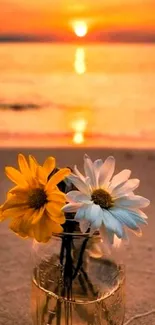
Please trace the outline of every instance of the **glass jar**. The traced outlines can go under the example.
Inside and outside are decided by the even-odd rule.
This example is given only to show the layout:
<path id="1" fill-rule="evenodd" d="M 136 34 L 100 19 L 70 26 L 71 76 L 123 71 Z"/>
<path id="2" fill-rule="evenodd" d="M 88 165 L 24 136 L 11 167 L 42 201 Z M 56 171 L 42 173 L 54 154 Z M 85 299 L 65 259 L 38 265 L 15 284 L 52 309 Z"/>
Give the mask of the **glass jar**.
<path id="1" fill-rule="evenodd" d="M 48 244 L 40 244 L 34 241 L 33 250 L 34 263 L 32 281 L 32 313 L 33 325 L 123 325 L 125 304 L 124 297 L 124 289 L 125 275 L 124 266 L 115 262 L 107 253 L 103 244 L 102 240 L 98 234 L 93 235 L 77 233 L 65 233 L 58 235 L 53 235 Z"/>

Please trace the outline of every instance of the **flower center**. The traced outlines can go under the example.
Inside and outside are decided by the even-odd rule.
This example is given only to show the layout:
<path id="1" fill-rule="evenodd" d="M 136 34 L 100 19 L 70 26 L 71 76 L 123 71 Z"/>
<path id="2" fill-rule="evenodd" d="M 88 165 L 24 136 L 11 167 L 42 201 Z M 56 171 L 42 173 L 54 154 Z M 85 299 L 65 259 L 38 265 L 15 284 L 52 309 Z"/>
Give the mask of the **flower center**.
<path id="1" fill-rule="evenodd" d="M 29 206 L 30 208 L 39 209 L 43 206 L 48 202 L 47 200 L 47 196 L 44 190 L 39 188 L 37 188 L 33 190 L 29 193 L 28 203 L 29 201 Z"/>
<path id="2" fill-rule="evenodd" d="M 93 191 L 91 198 L 94 203 L 94 204 L 99 205 L 102 209 L 104 209 L 102 208 L 107 209 L 113 206 L 113 202 L 112 198 L 109 193 L 102 189 L 97 189 Z"/>

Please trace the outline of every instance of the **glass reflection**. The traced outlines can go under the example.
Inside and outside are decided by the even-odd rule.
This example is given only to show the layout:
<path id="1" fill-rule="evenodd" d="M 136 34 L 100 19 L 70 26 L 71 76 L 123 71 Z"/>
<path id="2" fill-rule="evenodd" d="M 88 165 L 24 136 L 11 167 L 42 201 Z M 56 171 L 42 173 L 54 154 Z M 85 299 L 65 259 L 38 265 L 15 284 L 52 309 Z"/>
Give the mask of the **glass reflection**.
<path id="1" fill-rule="evenodd" d="M 75 55 L 75 59 L 74 64 L 75 72 L 80 75 L 85 73 L 86 71 L 86 67 L 85 52 L 84 48 L 80 47 L 79 46 L 76 50 Z"/>

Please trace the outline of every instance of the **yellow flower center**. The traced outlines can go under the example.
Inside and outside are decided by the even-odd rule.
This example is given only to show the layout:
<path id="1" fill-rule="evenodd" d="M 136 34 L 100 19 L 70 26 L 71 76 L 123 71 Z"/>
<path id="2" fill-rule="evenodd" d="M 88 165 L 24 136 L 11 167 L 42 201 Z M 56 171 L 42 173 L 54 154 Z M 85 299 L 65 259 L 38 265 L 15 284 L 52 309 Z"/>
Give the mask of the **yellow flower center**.
<path id="1" fill-rule="evenodd" d="M 109 193 L 102 189 L 98 189 L 94 190 L 91 196 L 91 198 L 94 203 L 94 204 L 98 205 L 102 208 L 107 209 L 113 206 L 113 201 L 111 195 Z"/>
<path id="2" fill-rule="evenodd" d="M 29 193 L 28 201 L 29 205 L 30 208 L 39 209 L 42 207 L 48 202 L 47 197 L 47 196 L 44 190 L 39 188 L 37 188 L 33 190 Z"/>

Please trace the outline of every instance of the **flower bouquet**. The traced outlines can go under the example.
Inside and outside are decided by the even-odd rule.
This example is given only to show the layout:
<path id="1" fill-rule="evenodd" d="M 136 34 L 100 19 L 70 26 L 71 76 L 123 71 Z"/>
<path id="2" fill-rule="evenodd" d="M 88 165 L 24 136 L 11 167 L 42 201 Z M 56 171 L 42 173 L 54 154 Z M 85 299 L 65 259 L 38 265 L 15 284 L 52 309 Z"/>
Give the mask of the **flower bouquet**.
<path id="1" fill-rule="evenodd" d="M 0 209 L 0 221 L 10 218 L 10 228 L 20 237 L 33 239 L 33 263 L 32 286 L 32 298 L 31 302 L 33 325 L 122 325 L 124 318 L 124 289 L 125 273 L 124 266 L 116 261 L 112 256 L 112 251 L 123 242 L 128 242 L 127 228 L 139 236 L 141 235 L 140 224 L 147 224 L 147 216 L 140 210 L 149 205 L 149 200 L 133 193 L 139 185 L 139 179 L 130 179 L 131 170 L 126 169 L 113 176 L 115 167 L 115 159 L 110 156 L 104 162 L 100 159 L 93 162 L 86 154 L 84 158 L 84 176 L 75 166 L 74 171 L 69 168 L 57 168 L 54 157 L 49 157 L 42 166 L 30 155 L 28 163 L 23 155 L 18 155 L 19 171 L 11 167 L 6 167 L 6 175 L 17 185 L 8 192 L 6 200 Z"/>

